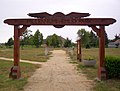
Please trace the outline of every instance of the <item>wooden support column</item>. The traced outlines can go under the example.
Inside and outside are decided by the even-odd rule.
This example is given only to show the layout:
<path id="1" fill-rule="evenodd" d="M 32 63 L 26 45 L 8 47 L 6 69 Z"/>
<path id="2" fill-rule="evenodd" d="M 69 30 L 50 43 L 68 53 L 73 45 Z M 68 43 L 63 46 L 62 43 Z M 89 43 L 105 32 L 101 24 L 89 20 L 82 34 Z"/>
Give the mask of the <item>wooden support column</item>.
<path id="1" fill-rule="evenodd" d="M 107 74 L 106 70 L 104 66 L 105 60 L 105 26 L 100 26 L 99 35 L 99 63 L 98 74 L 98 78 L 102 80 L 103 79 L 107 79 Z"/>
<path id="2" fill-rule="evenodd" d="M 24 26 L 21 28 L 19 28 L 19 25 L 14 25 L 14 65 L 11 69 L 11 71 L 9 75 L 10 78 L 17 79 L 21 77 L 20 63 L 20 36 L 22 36 L 22 33 L 26 30 L 28 26 Z"/>
<path id="3" fill-rule="evenodd" d="M 9 75 L 10 78 L 17 79 L 21 77 L 20 64 L 19 65 L 20 61 L 19 63 L 20 55 L 20 48 L 19 50 L 20 46 L 20 43 L 19 36 L 20 38 L 19 33 L 19 26 L 18 25 L 14 25 L 14 65 L 11 69 L 11 71 Z"/>
<path id="4" fill-rule="evenodd" d="M 14 66 L 19 66 L 20 52 L 20 48 L 19 50 L 20 46 L 19 33 L 19 26 L 14 26 Z"/>
<path id="5" fill-rule="evenodd" d="M 98 70 L 98 77 L 100 80 L 105 79 L 107 79 L 107 74 L 106 70 L 104 66 L 105 60 L 105 26 L 99 26 L 99 28 L 98 28 L 95 26 L 90 26 L 97 34 L 99 37 L 99 57 Z"/>

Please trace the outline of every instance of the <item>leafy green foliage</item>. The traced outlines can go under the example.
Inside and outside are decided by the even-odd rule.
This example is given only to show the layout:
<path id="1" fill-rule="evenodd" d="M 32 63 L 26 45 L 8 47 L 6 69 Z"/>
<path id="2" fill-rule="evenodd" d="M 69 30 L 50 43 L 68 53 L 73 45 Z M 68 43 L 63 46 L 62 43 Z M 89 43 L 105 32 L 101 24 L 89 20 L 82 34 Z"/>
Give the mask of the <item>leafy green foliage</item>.
<path id="1" fill-rule="evenodd" d="M 24 45 L 30 45 L 31 44 L 30 41 L 29 41 L 32 35 L 31 32 L 33 31 L 29 30 L 27 30 L 23 32 L 23 34 L 20 39 L 20 44 L 23 48 Z"/>
<path id="2" fill-rule="evenodd" d="M 67 40 L 62 37 L 55 34 L 48 36 L 47 37 L 47 38 L 43 40 L 43 37 L 42 32 L 41 34 L 39 30 L 37 30 L 33 36 L 31 33 L 33 31 L 29 30 L 25 30 L 22 35 L 21 37 L 20 35 L 20 45 L 22 50 L 23 48 L 23 47 L 31 45 L 33 48 L 35 46 L 37 48 L 41 46 L 41 45 L 45 43 L 46 44 L 49 46 L 51 46 L 55 48 L 58 47 L 64 47 L 62 46 L 69 47 L 74 46 L 74 43 L 70 42 L 72 41 L 67 38 Z M 13 44 L 13 40 L 11 37 L 6 44 L 6 46 L 7 46 L 11 47 Z"/>
<path id="3" fill-rule="evenodd" d="M 92 32 L 87 31 L 84 29 L 80 29 L 80 31 L 79 29 L 77 33 L 78 35 L 81 39 L 82 44 L 81 42 L 82 47 L 87 48 L 94 47 L 98 47 L 99 42 L 99 38 L 98 37 L 95 33 L 91 31 Z M 107 46 L 109 41 L 107 35 L 106 31 L 105 34 L 105 44 L 107 48 Z"/>
<path id="4" fill-rule="evenodd" d="M 43 42 L 43 37 L 42 33 L 39 32 L 39 30 L 36 31 L 34 35 L 34 36 L 30 33 L 33 31 L 29 30 L 25 30 L 27 31 L 24 31 L 23 35 L 22 35 L 20 40 L 20 44 L 23 50 L 23 46 L 28 45 L 34 45 L 38 48 Z"/>
<path id="5" fill-rule="evenodd" d="M 105 33 L 105 46 L 108 47 L 109 40 L 106 32 Z"/>
<path id="6" fill-rule="evenodd" d="M 9 38 L 7 43 L 4 44 L 10 48 L 14 43 L 13 38 Z"/>
<path id="7" fill-rule="evenodd" d="M 39 32 L 39 30 L 37 30 L 34 35 L 33 40 L 33 42 L 37 49 L 43 42 L 43 37 L 42 33 Z"/>
<path id="8" fill-rule="evenodd" d="M 80 31 L 79 29 L 77 33 L 78 35 L 81 39 L 82 45 L 82 47 L 87 47 L 85 46 L 89 44 L 89 31 L 88 33 L 85 29 L 81 29 Z"/>
<path id="9" fill-rule="evenodd" d="M 64 47 L 71 47 L 72 45 L 71 40 L 69 40 L 68 37 L 64 43 Z"/>
<path id="10" fill-rule="evenodd" d="M 79 29 L 77 33 L 78 35 L 81 39 L 81 43 L 82 47 L 86 47 L 86 44 L 88 47 L 89 41 L 89 31 L 88 33 L 85 29 L 81 29 L 80 31 Z"/>
<path id="11" fill-rule="evenodd" d="M 108 77 L 111 78 L 120 78 L 120 57 L 107 56 L 105 59 L 105 66 L 108 72 Z"/>
<path id="12" fill-rule="evenodd" d="M 91 31 L 90 34 L 89 39 L 90 37 L 90 39 L 89 43 L 90 47 L 97 47 L 98 45 L 98 41 L 99 41 L 97 36 L 95 35 L 97 34 L 93 34 L 95 33 Z"/>
<path id="13" fill-rule="evenodd" d="M 120 39 L 120 34 L 117 35 L 116 33 L 114 40 L 113 38 L 113 41 L 117 41 L 116 40 Z"/>
<path id="14" fill-rule="evenodd" d="M 47 37 L 46 40 L 46 44 L 49 46 L 53 46 L 55 48 L 56 47 L 60 47 L 62 45 L 62 41 L 60 37 L 61 36 L 59 36 L 55 34 L 52 35 Z"/>

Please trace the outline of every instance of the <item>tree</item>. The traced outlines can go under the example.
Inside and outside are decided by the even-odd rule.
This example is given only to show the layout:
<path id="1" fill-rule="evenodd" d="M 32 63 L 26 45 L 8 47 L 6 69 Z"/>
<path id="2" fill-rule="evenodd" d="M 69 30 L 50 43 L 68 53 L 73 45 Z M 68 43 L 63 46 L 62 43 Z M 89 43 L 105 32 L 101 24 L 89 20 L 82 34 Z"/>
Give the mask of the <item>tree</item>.
<path id="1" fill-rule="evenodd" d="M 114 44 L 116 45 L 116 48 L 118 48 L 120 44 L 118 43 Z"/>
<path id="2" fill-rule="evenodd" d="M 71 39 L 70 41 L 67 37 L 66 40 L 64 43 L 64 47 L 71 47 L 72 46 Z"/>
<path id="3" fill-rule="evenodd" d="M 113 38 L 113 41 L 117 41 L 116 40 L 120 39 L 120 34 L 117 35 L 116 33 L 114 40 Z"/>
<path id="4" fill-rule="evenodd" d="M 33 40 L 33 42 L 37 49 L 38 47 L 39 49 L 39 45 L 40 47 L 43 42 L 43 37 L 42 33 L 39 32 L 39 30 L 37 30 L 34 35 Z"/>
<path id="5" fill-rule="evenodd" d="M 29 38 L 29 45 L 34 45 L 33 39 L 34 41 L 34 36 L 32 34 Z"/>
<path id="6" fill-rule="evenodd" d="M 88 48 L 93 47 L 98 47 L 99 41 L 98 37 L 95 33 L 91 31 L 89 32 L 84 29 L 80 29 L 80 31 L 79 29 L 77 33 L 78 35 L 81 39 L 81 43 L 82 47 Z"/>
<path id="7" fill-rule="evenodd" d="M 108 41 L 110 42 L 114 42 L 119 39 L 120 39 L 120 34 L 117 35 L 117 33 L 114 37 L 116 38 L 113 39 Z"/>
<path id="8" fill-rule="evenodd" d="M 33 31 L 29 30 L 25 30 L 21 37 L 20 42 L 21 47 L 23 48 L 24 45 L 30 45 L 30 41 L 29 41 L 32 35 L 31 32 Z"/>
<path id="9" fill-rule="evenodd" d="M 105 46 L 108 47 L 109 40 L 106 32 L 105 33 Z"/>
<path id="10" fill-rule="evenodd" d="M 97 36 L 95 35 L 97 34 L 93 34 L 95 33 L 91 31 L 93 30 L 91 30 L 89 38 L 90 38 L 89 44 L 90 42 L 90 47 L 97 47 L 98 45 L 98 41 L 99 41 Z"/>
<path id="11" fill-rule="evenodd" d="M 84 30 L 86 29 L 80 29 L 80 31 L 79 29 L 77 33 L 78 35 L 81 39 L 82 47 L 90 46 L 89 45 L 89 40 L 90 42 L 89 37 L 90 33 L 86 31 Z"/>
<path id="12" fill-rule="evenodd" d="M 62 43 L 61 37 L 55 34 L 51 35 L 46 38 L 46 43 L 48 46 L 59 47 L 63 44 Z"/>
<path id="13" fill-rule="evenodd" d="M 43 35 L 44 34 L 40 33 L 40 47 L 43 43 Z"/>
<path id="14" fill-rule="evenodd" d="M 12 37 L 10 38 L 9 38 L 7 43 L 5 43 L 6 46 L 11 47 L 14 43 L 14 41 Z"/>
<path id="15" fill-rule="evenodd" d="M 52 40 L 52 36 L 47 36 L 46 40 L 46 44 L 49 46 L 51 46 Z"/>
<path id="16" fill-rule="evenodd" d="M 60 42 L 58 36 L 55 34 L 53 34 L 52 39 L 52 46 L 55 47 L 59 47 Z"/>

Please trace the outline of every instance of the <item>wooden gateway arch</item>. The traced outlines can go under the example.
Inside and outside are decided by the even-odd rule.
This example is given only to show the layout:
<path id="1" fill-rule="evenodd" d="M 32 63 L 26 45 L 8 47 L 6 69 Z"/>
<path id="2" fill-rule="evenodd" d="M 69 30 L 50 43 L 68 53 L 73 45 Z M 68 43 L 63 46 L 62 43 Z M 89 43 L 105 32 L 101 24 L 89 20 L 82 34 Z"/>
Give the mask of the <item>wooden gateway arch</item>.
<path id="1" fill-rule="evenodd" d="M 11 69 L 11 74 L 12 78 L 20 78 L 21 74 L 20 67 L 20 37 L 25 30 L 32 25 L 52 25 L 57 28 L 61 28 L 65 26 L 65 25 L 80 26 L 88 26 L 92 28 L 94 32 L 96 32 L 99 38 L 99 58 L 98 73 L 98 77 L 99 79 L 106 78 L 107 73 L 104 67 L 105 51 L 105 26 L 107 26 L 116 22 L 116 20 L 112 18 L 84 18 L 90 15 L 89 13 L 82 13 L 72 12 L 66 15 L 60 12 L 57 12 L 52 15 L 48 13 L 44 12 L 40 13 L 29 13 L 28 15 L 35 18 L 16 19 L 7 19 L 3 22 L 14 26 L 14 65 Z M 79 40 L 78 43 L 79 49 L 77 51 L 77 55 L 79 56 L 79 60 L 81 60 L 81 48 Z"/>

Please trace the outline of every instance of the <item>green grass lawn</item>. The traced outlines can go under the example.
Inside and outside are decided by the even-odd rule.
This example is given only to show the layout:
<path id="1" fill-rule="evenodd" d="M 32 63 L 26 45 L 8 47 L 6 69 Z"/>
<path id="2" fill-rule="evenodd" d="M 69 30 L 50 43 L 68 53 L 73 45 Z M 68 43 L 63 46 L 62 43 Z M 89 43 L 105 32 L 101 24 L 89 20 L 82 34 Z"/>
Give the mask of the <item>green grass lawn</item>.
<path id="1" fill-rule="evenodd" d="M 82 59 L 86 58 L 86 56 L 91 56 L 95 57 L 95 58 L 97 61 L 97 63 L 95 67 L 87 67 L 85 66 L 81 63 L 77 64 L 76 54 L 76 49 L 74 55 L 71 55 L 69 52 L 69 54 L 71 58 L 70 64 L 71 63 L 76 63 L 77 65 L 77 67 L 78 73 L 82 68 L 82 72 L 89 78 L 87 79 L 93 79 L 97 77 L 97 69 L 98 61 L 99 53 L 99 49 L 97 48 L 93 48 L 89 49 L 82 49 Z M 110 79 L 106 81 L 96 82 L 95 88 L 94 86 L 93 91 L 120 91 L 120 79 Z M 109 55 L 116 56 L 120 56 L 120 48 L 106 48 L 105 51 L 106 52 L 105 55 L 108 56 L 108 55 L 111 56 Z"/>
<path id="2" fill-rule="evenodd" d="M 87 56 L 91 56 L 95 57 L 96 60 L 98 60 L 99 56 L 99 49 L 97 48 L 92 48 L 88 49 L 82 49 L 82 59 L 83 59 Z M 109 55 L 116 56 L 120 56 L 120 48 L 106 48 L 105 50 L 105 54 L 106 56 Z"/>
<path id="3" fill-rule="evenodd" d="M 44 52 L 44 48 L 31 48 L 29 47 L 27 48 L 22 49 L 24 50 L 20 50 L 20 58 L 24 60 L 36 61 L 41 62 L 46 62 L 49 57 L 47 56 L 45 56 Z M 14 58 L 13 57 L 13 48 L 0 48 L 0 57 Z"/>
<path id="4" fill-rule="evenodd" d="M 22 63 L 21 62 L 22 76 L 24 78 L 17 80 L 13 80 L 8 78 L 8 74 L 10 69 L 12 66 L 12 62 L 8 62 L 6 61 L 0 60 L 0 91 L 16 91 L 23 90 L 23 86 L 27 83 L 27 79 L 38 66 L 30 64 Z M 44 55 L 44 48 L 25 48 L 24 50 L 20 50 L 21 54 L 21 59 L 23 59 L 35 61 L 43 61 L 43 62 L 47 60 L 49 58 Z M 95 91 L 120 91 L 120 80 L 116 79 L 111 79 L 109 80 L 100 82 L 96 82 L 96 84 L 94 88 L 92 89 Z M 82 71 L 88 78 L 89 79 L 95 79 L 93 78 L 97 77 L 97 63 L 95 67 L 86 67 L 81 64 L 83 63 L 79 63 L 77 66 L 78 70 L 81 69 L 82 69 Z M 97 48 L 92 48 L 90 49 L 82 49 L 82 59 L 83 59 L 87 56 L 94 56 L 98 63 L 99 49 Z M 13 58 L 13 51 L 12 47 L 11 49 L 4 48 L 0 48 L 0 56 L 9 58 Z M 120 56 L 120 48 L 106 48 L 106 55 L 119 56 Z M 70 55 L 72 60 L 69 62 L 73 63 L 77 63 L 76 56 L 76 50 L 74 54 L 75 55 Z"/>
<path id="5" fill-rule="evenodd" d="M 23 88 L 24 86 L 27 82 L 28 77 L 30 77 L 33 73 L 35 70 L 36 69 L 41 66 L 39 65 L 35 65 L 27 63 L 20 63 L 21 67 L 21 71 L 22 73 L 21 72 L 22 75 L 20 79 L 14 80 L 9 78 L 9 75 L 10 69 L 13 65 L 13 62 L 2 60 L 0 60 L 0 91 L 23 91 Z"/>

